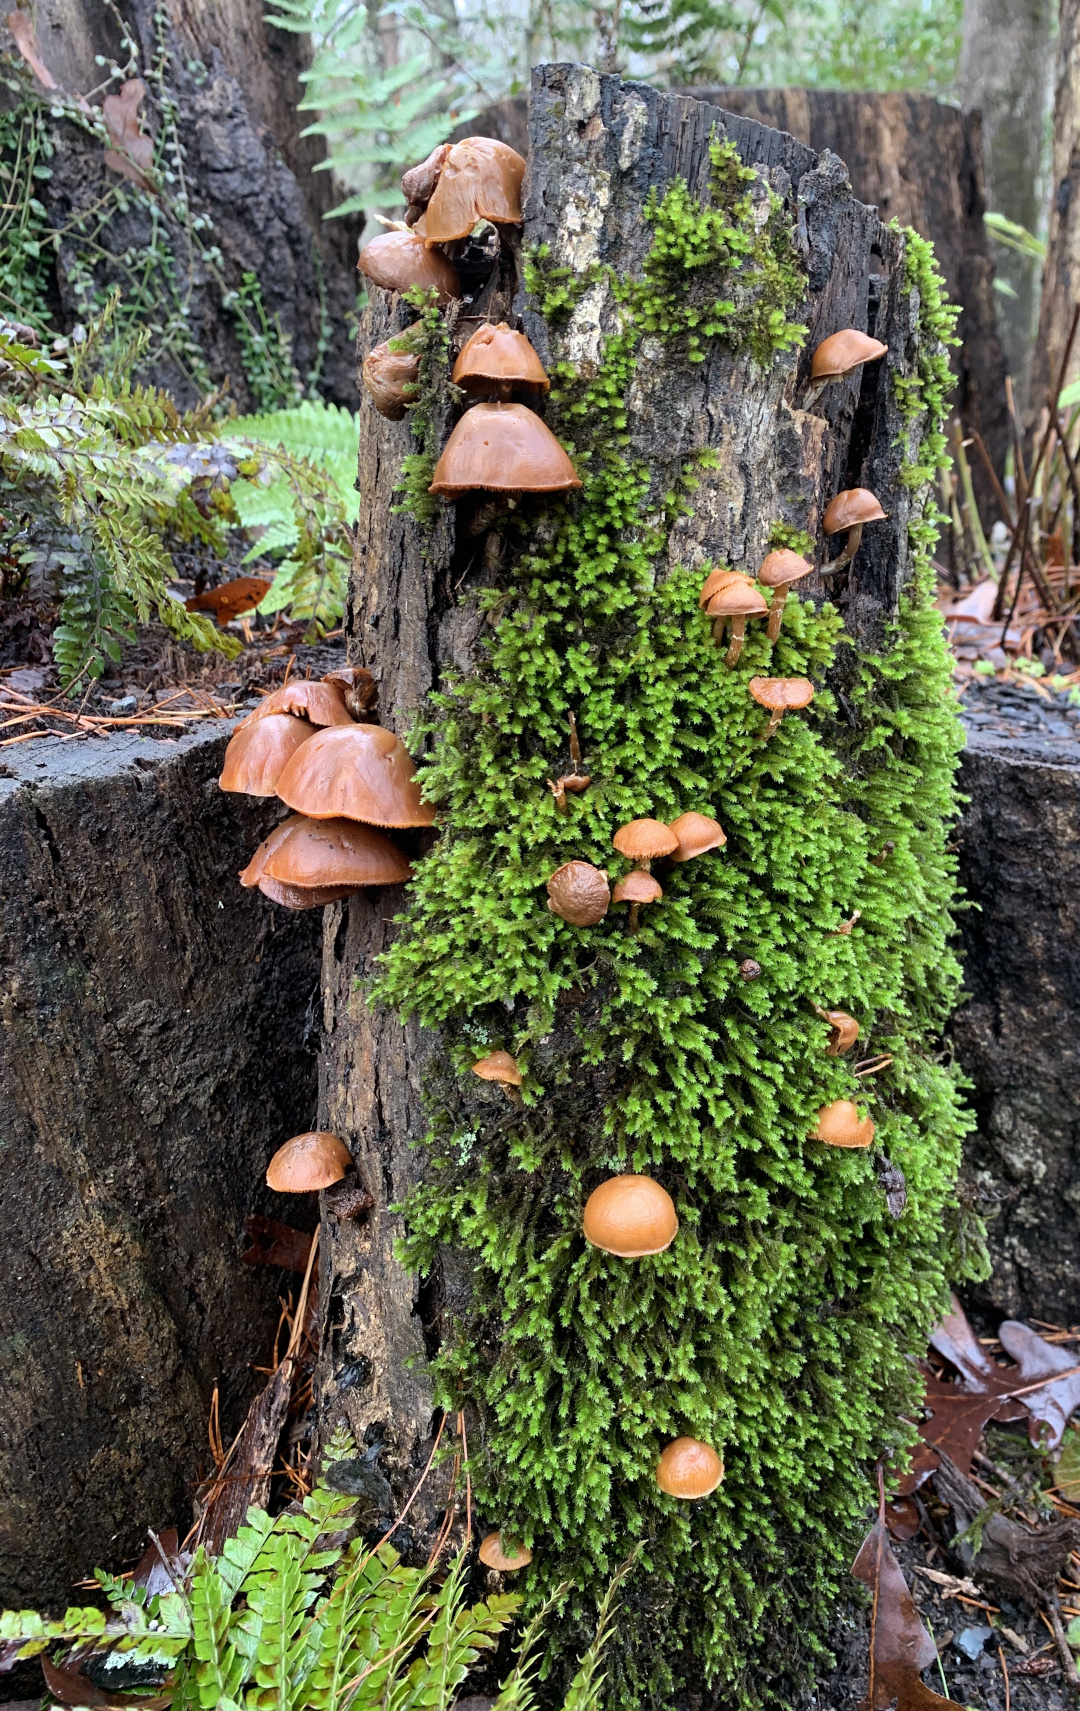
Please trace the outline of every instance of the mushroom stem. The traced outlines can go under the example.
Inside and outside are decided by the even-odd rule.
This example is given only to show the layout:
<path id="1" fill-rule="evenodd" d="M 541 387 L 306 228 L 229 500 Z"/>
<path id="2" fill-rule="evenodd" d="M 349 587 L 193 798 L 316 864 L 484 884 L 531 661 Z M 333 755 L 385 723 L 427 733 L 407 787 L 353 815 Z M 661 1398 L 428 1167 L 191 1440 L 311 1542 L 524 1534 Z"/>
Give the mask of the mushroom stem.
<path id="1" fill-rule="evenodd" d="M 801 407 L 804 411 L 810 409 L 824 391 L 828 381 L 828 377 L 810 383 L 805 394 Z"/>
<path id="2" fill-rule="evenodd" d="M 632 934 L 638 931 L 640 919 L 640 904 L 636 902 L 631 902 L 629 911 L 628 929 Z"/>
<path id="3" fill-rule="evenodd" d="M 784 715 L 784 709 L 780 708 L 772 711 L 769 723 L 760 741 L 766 742 L 771 738 L 779 727 Z"/>
<path id="4" fill-rule="evenodd" d="M 575 773 L 579 770 L 582 754 L 577 728 L 575 714 L 570 710 L 568 717 L 570 736 L 569 746 L 571 758 L 574 764 Z"/>
<path id="5" fill-rule="evenodd" d="M 561 813 L 566 815 L 569 811 L 564 784 L 562 778 L 556 781 L 548 780 L 548 785 L 552 792 L 556 808 Z"/>
<path id="6" fill-rule="evenodd" d="M 841 554 L 833 561 L 821 567 L 820 574 L 825 575 L 830 575 L 847 566 L 853 559 L 860 545 L 864 526 L 862 523 L 857 523 L 850 529 L 845 547 Z"/>
<path id="7" fill-rule="evenodd" d="M 740 614 L 732 617 L 731 624 L 730 643 L 726 658 L 726 664 L 730 669 L 736 665 L 741 654 L 745 633 L 745 617 Z"/>
<path id="8" fill-rule="evenodd" d="M 783 586 L 774 590 L 774 596 L 770 610 L 766 633 L 769 641 L 774 642 L 778 639 L 781 628 L 783 611 L 786 601 L 788 589 Z"/>

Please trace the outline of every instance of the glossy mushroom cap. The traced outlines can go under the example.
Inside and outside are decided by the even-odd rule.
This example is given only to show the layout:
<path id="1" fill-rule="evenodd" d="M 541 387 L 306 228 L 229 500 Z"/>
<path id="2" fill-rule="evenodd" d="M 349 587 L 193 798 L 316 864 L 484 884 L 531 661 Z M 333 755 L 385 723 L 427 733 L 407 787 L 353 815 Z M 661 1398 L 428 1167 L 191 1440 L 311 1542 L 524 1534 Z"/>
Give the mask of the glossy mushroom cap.
<path id="1" fill-rule="evenodd" d="M 785 588 L 813 571 L 813 565 L 799 555 L 787 549 L 779 549 L 769 553 L 763 561 L 758 572 L 758 582 L 771 589 Z"/>
<path id="2" fill-rule="evenodd" d="M 670 823 L 669 830 L 677 838 L 677 846 L 669 858 L 675 864 L 682 863 L 715 849 L 723 847 L 728 841 L 718 821 L 691 810 Z"/>
<path id="3" fill-rule="evenodd" d="M 875 361 L 887 354 L 888 346 L 855 329 L 844 329 L 825 339 L 815 350 L 812 361 L 811 376 L 812 380 L 830 380 L 842 378 L 864 363 Z"/>
<path id="4" fill-rule="evenodd" d="M 275 795 L 280 776 L 301 747 L 316 736 L 316 728 L 305 720 L 283 713 L 271 714 L 236 729 L 226 749 L 219 784 L 221 790 L 267 797 Z"/>
<path id="5" fill-rule="evenodd" d="M 498 1050 L 481 1059 L 472 1066 L 472 1072 L 483 1080 L 496 1082 L 506 1086 L 521 1087 L 522 1077 L 515 1058 L 506 1051 Z"/>
<path id="6" fill-rule="evenodd" d="M 269 716 L 288 713 L 306 719 L 310 725 L 317 727 L 348 725 L 353 722 L 346 707 L 343 689 L 324 681 L 297 680 L 287 684 L 264 697 L 237 729 L 242 729 Z"/>
<path id="7" fill-rule="evenodd" d="M 566 452 L 538 416 L 520 403 L 484 401 L 470 408 L 457 423 L 438 461 L 429 491 L 452 499 L 476 489 L 505 493 L 570 491 L 582 485 Z"/>
<path id="8" fill-rule="evenodd" d="M 266 879 L 303 891 L 333 889 L 342 896 L 366 886 L 380 886 L 404 883 L 412 874 L 406 857 L 389 838 L 371 826 L 343 818 L 315 820 L 303 815 L 293 815 L 276 827 L 258 849 L 239 879 L 242 886 L 264 888 Z"/>
<path id="9" fill-rule="evenodd" d="M 831 1146 L 850 1149 L 860 1149 L 869 1147 L 874 1137 L 875 1125 L 869 1117 L 861 1118 L 853 1102 L 843 1099 L 834 1102 L 819 1111 L 817 1126 L 810 1138 Z"/>
<path id="10" fill-rule="evenodd" d="M 724 1467 L 720 1457 L 709 1445 L 690 1437 L 680 1437 L 663 1450 L 656 1471 L 656 1480 L 661 1490 L 674 1497 L 689 1500 L 702 1498 L 711 1494 L 723 1481 Z"/>
<path id="11" fill-rule="evenodd" d="M 772 712 L 783 712 L 799 710 L 810 704 L 816 692 L 811 682 L 803 678 L 784 679 L 755 676 L 748 681 L 749 692 L 758 703 Z"/>
<path id="12" fill-rule="evenodd" d="M 277 795 L 296 812 L 318 819 L 345 818 L 379 826 L 400 828 L 432 826 L 435 812 L 422 798 L 413 761 L 398 737 L 376 725 L 354 724 L 319 731 L 282 771 L 278 781 Z"/>
<path id="13" fill-rule="evenodd" d="M 575 860 L 564 864 L 551 875 L 546 886 L 549 896 L 548 907 L 551 912 L 574 926 L 586 926 L 596 924 L 606 916 L 611 899 L 608 877 L 605 872 L 584 861 Z"/>
<path id="14" fill-rule="evenodd" d="M 858 1021 L 849 1014 L 841 1010 L 829 1010 L 821 1012 L 822 1017 L 828 1024 L 831 1030 L 831 1034 L 827 1049 L 827 1055 L 834 1057 L 844 1055 L 859 1039 L 860 1027 Z"/>
<path id="15" fill-rule="evenodd" d="M 339 668 L 324 674 L 323 682 L 337 686 L 342 692 L 347 710 L 354 719 L 364 720 L 370 717 L 378 699 L 378 686 L 371 671 L 361 666 Z"/>
<path id="16" fill-rule="evenodd" d="M 836 495 L 826 508 L 822 526 L 826 535 L 831 535 L 868 522 L 885 519 L 887 515 L 876 497 L 870 490 L 857 488 L 843 491 Z"/>
<path id="17" fill-rule="evenodd" d="M 511 1550 L 504 1549 L 501 1534 L 493 1531 L 483 1539 L 478 1549 L 479 1560 L 490 1568 L 505 1572 L 514 1572 L 527 1566 L 532 1561 L 532 1553 L 527 1547 L 521 1546 Z"/>
<path id="18" fill-rule="evenodd" d="M 752 579 L 741 572 L 731 570 L 725 567 L 720 567 L 710 573 L 702 587 L 699 596 L 699 607 L 705 609 L 714 595 L 729 584 L 736 582 L 745 585 L 752 584 Z"/>
<path id="19" fill-rule="evenodd" d="M 590 1244 L 618 1257 L 634 1259 L 662 1252 L 671 1244 L 678 1232 L 679 1224 L 673 1201 L 665 1189 L 648 1176 L 628 1174 L 609 1178 L 590 1194 L 584 1210 L 583 1233 Z"/>
<path id="20" fill-rule="evenodd" d="M 613 837 L 613 846 L 621 855 L 634 862 L 647 861 L 673 853 L 678 848 L 678 837 L 667 824 L 653 819 L 644 818 L 630 822 L 619 829 Z"/>
<path id="21" fill-rule="evenodd" d="M 768 607 L 763 595 L 748 578 L 739 577 L 737 581 L 730 582 L 718 589 L 705 606 L 706 614 L 712 618 L 759 617 L 767 615 Z"/>
<path id="22" fill-rule="evenodd" d="M 362 364 L 362 379 L 365 390 L 372 399 L 376 409 L 385 419 L 397 421 L 403 419 L 408 405 L 416 399 L 420 362 L 419 353 L 406 350 L 392 350 L 389 341 L 373 346 Z"/>
<path id="23" fill-rule="evenodd" d="M 480 326 L 464 344 L 452 371 L 452 382 L 466 390 L 482 382 L 502 382 L 538 388 L 546 393 L 550 388 L 550 381 L 534 348 L 527 337 L 503 323 Z"/>
<path id="24" fill-rule="evenodd" d="M 267 1170 L 266 1179 L 268 1186 L 278 1192 L 301 1193 L 321 1190 L 342 1179 L 353 1163 L 345 1144 L 336 1136 L 328 1132 L 316 1131 L 294 1136 L 275 1153 Z"/>
<path id="25" fill-rule="evenodd" d="M 390 291 L 403 292 L 414 285 L 438 290 L 441 307 L 461 296 L 461 287 L 456 270 L 440 251 L 429 249 L 421 238 L 410 231 L 387 231 L 373 238 L 360 253 L 358 268 L 372 283 Z"/>
<path id="26" fill-rule="evenodd" d="M 424 218 L 424 237 L 428 245 L 450 242 L 466 237 L 482 218 L 497 224 L 520 224 L 523 218 L 520 197 L 526 162 L 514 149 L 494 139 L 476 137 L 453 145 L 442 164 Z"/>
<path id="27" fill-rule="evenodd" d="M 437 146 L 422 163 L 406 171 L 401 178 L 402 190 L 406 203 L 425 209 L 437 185 L 442 168 L 453 147 L 448 141 Z"/>
<path id="28" fill-rule="evenodd" d="M 663 890 L 650 873 L 635 869 L 615 884 L 611 899 L 615 903 L 627 902 L 640 905 L 653 903 L 663 898 Z"/>

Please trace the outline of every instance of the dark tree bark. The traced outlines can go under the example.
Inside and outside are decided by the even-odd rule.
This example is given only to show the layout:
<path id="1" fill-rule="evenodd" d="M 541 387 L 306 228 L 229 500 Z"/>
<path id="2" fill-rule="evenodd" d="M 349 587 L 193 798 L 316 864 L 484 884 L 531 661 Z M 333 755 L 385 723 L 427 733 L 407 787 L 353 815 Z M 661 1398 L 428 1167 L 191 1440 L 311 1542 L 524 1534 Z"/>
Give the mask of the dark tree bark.
<path id="1" fill-rule="evenodd" d="M 1062 0 L 1059 16 L 1059 32 L 1047 258 L 1043 274 L 1038 337 L 1033 365 L 1031 403 L 1036 412 L 1043 408 L 1060 371 L 1073 310 L 1080 296 L 1080 0 Z M 1065 380 L 1074 381 L 1080 373 L 1080 351 L 1074 347 Z"/>

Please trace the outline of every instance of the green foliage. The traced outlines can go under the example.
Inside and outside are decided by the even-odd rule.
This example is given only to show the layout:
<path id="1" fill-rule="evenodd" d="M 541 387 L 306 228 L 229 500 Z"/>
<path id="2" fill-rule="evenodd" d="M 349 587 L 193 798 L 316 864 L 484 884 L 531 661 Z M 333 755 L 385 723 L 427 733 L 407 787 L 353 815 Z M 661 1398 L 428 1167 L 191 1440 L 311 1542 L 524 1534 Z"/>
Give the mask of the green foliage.
<path id="1" fill-rule="evenodd" d="M 26 69 L 0 59 L 0 315 L 21 320 L 41 330 L 48 322 L 46 302 L 52 256 L 47 211 L 36 192 L 51 175 L 53 144 L 41 102 L 34 97 L 32 80 Z"/>
<path id="2" fill-rule="evenodd" d="M 300 402 L 301 392 L 300 382 L 291 362 L 291 342 L 282 329 L 279 316 L 267 314 L 257 276 L 250 272 L 244 274 L 239 289 L 224 294 L 223 306 L 233 314 L 243 357 L 244 376 L 260 411 L 269 412 L 285 409 Z"/>
<path id="3" fill-rule="evenodd" d="M 769 542 L 770 550 L 786 549 L 808 558 L 812 556 L 814 551 L 814 539 L 808 532 L 782 522 L 777 522 L 770 531 Z"/>

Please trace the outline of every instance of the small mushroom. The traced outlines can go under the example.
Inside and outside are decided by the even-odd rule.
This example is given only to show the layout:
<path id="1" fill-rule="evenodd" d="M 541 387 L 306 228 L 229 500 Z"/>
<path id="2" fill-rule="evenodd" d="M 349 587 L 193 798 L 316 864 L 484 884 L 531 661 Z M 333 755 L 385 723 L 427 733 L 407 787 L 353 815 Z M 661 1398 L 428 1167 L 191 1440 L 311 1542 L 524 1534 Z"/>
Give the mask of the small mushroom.
<path id="1" fill-rule="evenodd" d="M 360 252 L 358 270 L 375 285 L 394 292 L 404 292 L 414 285 L 437 290 L 439 305 L 444 306 L 461 296 L 461 287 L 456 270 L 441 252 L 427 247 L 422 238 L 407 230 L 390 230 L 377 235 Z"/>
<path id="2" fill-rule="evenodd" d="M 617 831 L 613 839 L 613 847 L 622 855 L 648 873 L 653 859 L 672 854 L 678 847 L 678 836 L 664 823 L 653 819 L 643 818 L 629 822 Z"/>
<path id="3" fill-rule="evenodd" d="M 611 899 L 608 877 L 605 872 L 584 861 L 574 860 L 564 864 L 553 873 L 547 881 L 548 907 L 551 912 L 574 926 L 587 926 L 599 923 L 606 915 Z"/>
<path id="4" fill-rule="evenodd" d="M 478 1549 L 479 1560 L 486 1566 L 504 1573 L 515 1572 L 527 1566 L 532 1560 L 532 1553 L 527 1547 L 510 1545 L 504 1546 L 501 1533 L 496 1531 L 485 1536 Z"/>
<path id="5" fill-rule="evenodd" d="M 882 867 L 895 850 L 895 844 L 893 840 L 887 840 L 882 847 L 870 860 L 871 865 Z"/>
<path id="6" fill-rule="evenodd" d="M 817 1013 L 828 1025 L 831 1031 L 826 1054 L 833 1058 L 848 1052 L 860 1037 L 860 1025 L 851 1015 L 841 1010 L 826 1010 L 815 1006 Z"/>
<path id="7" fill-rule="evenodd" d="M 371 671 L 361 666 L 351 666 L 336 669 L 324 674 L 322 682 L 338 686 L 342 692 L 346 708 L 353 719 L 359 722 L 370 722 L 374 721 L 378 695 L 378 687 Z"/>
<path id="8" fill-rule="evenodd" d="M 748 983 L 760 978 L 763 971 L 761 965 L 753 959 L 747 957 L 739 966 L 738 972 L 741 978 Z"/>
<path id="9" fill-rule="evenodd" d="M 332 727 L 316 733 L 305 746 L 305 765 L 294 764 L 302 758 L 299 750 L 278 778 L 277 793 L 291 809 L 315 819 L 344 818 L 390 828 L 425 827 L 434 824 L 434 810 L 423 800 L 411 757 L 397 736 L 372 724 L 351 724 L 347 727 Z"/>
<path id="10" fill-rule="evenodd" d="M 466 411 L 454 428 L 437 463 L 429 491 L 453 499 L 476 489 L 506 494 L 567 492 L 582 486 L 571 461 L 556 438 L 536 414 L 520 403 L 482 401 Z"/>
<path id="11" fill-rule="evenodd" d="M 269 898 L 292 908 L 314 908 L 345 898 L 363 887 L 402 884 L 412 875 L 408 860 L 392 841 L 373 827 L 343 818 L 315 820 L 299 814 L 288 817 L 269 834 L 239 877 L 242 887 L 257 887 Z"/>
<path id="12" fill-rule="evenodd" d="M 436 188 L 442 168 L 453 147 L 452 143 L 446 142 L 436 146 L 422 163 L 406 171 L 401 178 L 402 191 L 407 204 L 418 209 L 418 214 L 426 208 Z M 414 224 L 415 220 L 408 223 Z"/>
<path id="13" fill-rule="evenodd" d="M 711 818 L 691 810 L 671 822 L 668 829 L 677 840 L 677 848 L 669 854 L 672 864 L 680 864 L 713 850 L 724 847 L 727 841 L 726 836 L 718 822 Z"/>
<path id="14" fill-rule="evenodd" d="M 660 900 L 663 895 L 662 888 L 649 872 L 636 869 L 617 882 L 611 898 L 614 903 L 629 902 L 628 931 L 635 932 L 639 929 L 640 908 Z"/>
<path id="15" fill-rule="evenodd" d="M 296 679 L 267 694 L 236 728 L 243 729 L 260 720 L 276 714 L 288 714 L 305 719 L 314 727 L 348 725 L 353 722 L 346 706 L 344 691 L 336 685 L 329 685 L 326 681 Z"/>
<path id="16" fill-rule="evenodd" d="M 770 712 L 770 722 L 762 736 L 762 741 L 768 741 L 778 728 L 786 712 L 805 708 L 814 697 L 815 691 L 810 681 L 802 678 L 783 679 L 756 676 L 750 679 L 748 687 L 753 698 Z"/>
<path id="17" fill-rule="evenodd" d="M 547 780 L 548 785 L 552 792 L 556 807 L 560 813 L 567 814 L 570 810 L 565 796 L 568 791 L 575 794 L 583 792 L 591 782 L 590 775 L 581 773 L 560 776 L 557 780 Z"/>
<path id="18" fill-rule="evenodd" d="M 843 329 L 825 339 L 815 349 L 811 366 L 811 385 L 806 398 L 806 407 L 812 404 L 828 384 L 846 377 L 863 364 L 876 361 L 886 354 L 889 346 L 856 329 Z"/>
<path id="19" fill-rule="evenodd" d="M 705 608 L 706 614 L 713 619 L 713 636 L 716 644 L 721 646 L 725 624 L 730 623 L 730 643 L 726 659 L 727 666 L 732 669 L 737 663 L 742 650 L 747 618 L 767 616 L 768 606 L 762 594 L 749 579 L 740 577 L 738 582 L 727 583 L 712 596 Z"/>
<path id="20" fill-rule="evenodd" d="M 841 922 L 833 931 L 835 935 L 844 936 L 849 936 L 853 928 L 861 917 L 861 911 L 855 910 L 851 917 Z"/>
<path id="21" fill-rule="evenodd" d="M 596 1188 L 588 1198 L 583 1215 L 583 1232 L 589 1244 L 620 1258 L 635 1259 L 660 1253 L 670 1246 L 678 1232 L 679 1224 L 673 1201 L 665 1189 L 651 1177 L 626 1173 L 610 1178 Z"/>
<path id="22" fill-rule="evenodd" d="M 515 1058 L 509 1053 L 503 1050 L 496 1050 L 472 1065 L 472 1072 L 481 1079 L 499 1084 L 508 1097 L 515 1103 L 520 1102 L 520 1096 L 516 1091 L 522 1086 L 522 1077 Z"/>
<path id="23" fill-rule="evenodd" d="M 270 797 L 276 794 L 279 779 L 300 748 L 316 736 L 316 727 L 305 720 L 285 713 L 271 713 L 251 723 L 246 722 L 236 729 L 225 751 L 219 785 L 223 791 Z"/>
<path id="24" fill-rule="evenodd" d="M 408 405 L 415 401 L 418 390 L 420 353 L 407 348 L 393 349 L 392 345 L 404 340 L 412 329 L 406 329 L 406 333 L 374 346 L 369 352 L 362 365 L 362 381 L 378 412 L 388 420 L 398 421 L 403 419 Z"/>
<path id="25" fill-rule="evenodd" d="M 838 493 L 827 507 L 822 522 L 824 533 L 828 536 L 849 530 L 847 542 L 841 554 L 833 561 L 820 567 L 820 575 L 830 575 L 847 566 L 853 559 L 860 545 L 864 526 L 873 521 L 886 519 L 888 514 L 883 510 L 877 498 L 869 489 L 856 488 Z"/>
<path id="26" fill-rule="evenodd" d="M 724 1477 L 723 1461 L 712 1447 L 691 1437 L 683 1436 L 666 1446 L 660 1457 L 656 1470 L 656 1478 L 659 1488 L 668 1495 L 685 1500 L 703 1499 L 717 1489 Z"/>
<path id="27" fill-rule="evenodd" d="M 816 1130 L 808 1138 L 817 1140 L 827 1145 L 847 1149 L 861 1149 L 869 1147 L 874 1137 L 875 1125 L 869 1117 L 861 1118 L 855 1104 L 849 1100 L 840 1099 L 819 1110 Z"/>
<path id="28" fill-rule="evenodd" d="M 699 596 L 699 607 L 704 610 L 714 595 L 729 584 L 752 585 L 752 579 L 743 572 L 735 571 L 725 566 L 721 566 L 711 572 L 702 586 Z"/>
<path id="29" fill-rule="evenodd" d="M 322 1190 L 341 1180 L 352 1166 L 352 1158 L 346 1146 L 336 1135 L 320 1130 L 294 1136 L 275 1153 L 267 1169 L 266 1180 L 269 1187 L 277 1192 L 302 1193 Z"/>
<path id="30" fill-rule="evenodd" d="M 464 344 L 452 370 L 452 383 L 471 393 L 493 394 L 501 400 L 509 400 L 515 390 L 526 389 L 547 393 L 550 389 L 550 381 L 534 348 L 525 334 L 511 329 L 505 321 L 495 325 L 481 325 Z"/>
<path id="31" fill-rule="evenodd" d="M 519 225 L 523 219 L 520 197 L 526 162 L 515 150 L 493 138 L 475 137 L 453 144 L 439 166 L 422 224 L 424 239 L 429 246 L 466 238 L 481 219 L 496 224 Z"/>
<path id="32" fill-rule="evenodd" d="M 799 555 L 787 549 L 779 549 L 769 553 L 763 561 L 758 572 L 758 581 L 764 586 L 773 590 L 773 599 L 769 609 L 767 636 L 770 641 L 775 641 L 780 633 L 783 610 L 790 587 L 795 582 L 812 573 L 814 567 Z"/>

